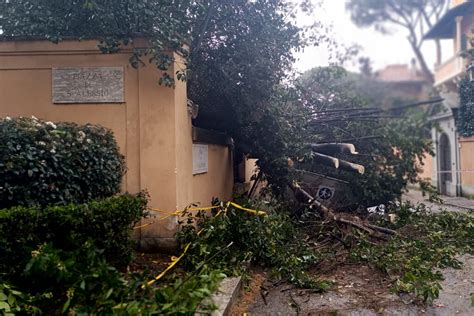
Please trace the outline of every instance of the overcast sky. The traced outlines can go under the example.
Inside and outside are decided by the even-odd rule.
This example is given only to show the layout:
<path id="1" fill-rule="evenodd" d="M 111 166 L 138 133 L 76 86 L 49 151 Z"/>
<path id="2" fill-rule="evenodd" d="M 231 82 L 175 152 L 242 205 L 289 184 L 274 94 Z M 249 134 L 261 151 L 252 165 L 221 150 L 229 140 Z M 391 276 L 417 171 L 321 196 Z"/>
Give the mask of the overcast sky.
<path id="1" fill-rule="evenodd" d="M 338 43 L 344 43 L 347 47 L 354 43 L 362 46 L 361 56 L 365 56 L 370 57 L 373 62 L 373 69 L 377 70 L 389 64 L 410 64 L 411 60 L 414 56 L 406 38 L 406 31 L 402 29 L 398 29 L 394 28 L 393 34 L 387 35 L 383 35 L 371 28 L 366 28 L 362 29 L 353 24 L 350 18 L 350 14 L 346 11 L 345 6 L 346 0 L 322 0 L 324 6 L 316 11 L 314 19 L 321 21 L 326 25 L 332 25 L 332 35 Z M 325 66 L 329 64 L 330 56 L 327 51 L 327 47 L 310 47 L 303 52 L 297 54 L 298 60 L 295 67 L 301 72 L 317 66 Z M 435 49 L 434 45 L 430 40 L 424 43 L 424 51 L 427 58 L 428 65 L 432 68 L 435 61 Z M 300 16 L 297 22 L 309 24 L 312 18 L 304 16 Z M 345 66 L 353 71 L 358 69 L 357 63 L 348 63 Z"/>

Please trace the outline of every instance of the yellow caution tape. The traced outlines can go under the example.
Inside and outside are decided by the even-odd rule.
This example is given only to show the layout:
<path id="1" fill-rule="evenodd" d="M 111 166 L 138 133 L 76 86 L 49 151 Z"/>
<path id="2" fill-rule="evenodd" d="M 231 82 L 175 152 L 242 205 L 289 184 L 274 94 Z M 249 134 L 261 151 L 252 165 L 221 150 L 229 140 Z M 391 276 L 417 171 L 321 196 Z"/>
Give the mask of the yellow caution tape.
<path id="1" fill-rule="evenodd" d="M 209 210 L 218 209 L 223 210 L 222 204 L 218 206 L 214 206 L 199 208 L 190 208 L 180 211 L 180 210 L 173 212 L 168 212 L 163 210 L 151 208 L 150 210 L 157 211 L 157 212 L 166 213 L 167 215 L 146 224 L 134 227 L 134 229 L 138 229 L 147 227 L 159 221 L 161 221 L 174 216 L 179 216 L 183 214 L 188 211 L 190 212 L 201 211 L 205 211 Z M 251 209 L 243 207 L 236 203 L 228 201 L 223 211 L 227 211 L 228 207 L 232 205 L 233 207 L 258 216 L 265 216 L 268 214 L 265 212 Z"/>
<path id="2" fill-rule="evenodd" d="M 188 243 L 185 247 L 183 253 L 178 257 L 174 257 L 176 256 L 171 257 L 171 262 L 168 267 L 152 280 L 147 282 L 147 283 L 145 284 L 149 286 L 153 284 L 160 279 L 170 270 L 182 259 L 191 245 L 191 243 Z M 142 288 L 146 287 L 143 285 L 142 284 Z"/>
<path id="3" fill-rule="evenodd" d="M 169 212 L 163 210 L 151 208 L 149 209 L 155 211 L 162 213 L 166 213 L 167 215 L 149 223 L 138 226 L 135 226 L 134 229 L 138 229 L 143 228 L 150 226 L 158 221 L 161 221 L 174 216 L 179 216 L 181 215 L 187 211 L 203 211 L 221 208 L 221 206 L 211 206 L 213 207 L 197 208 L 192 208 L 181 211 Z"/>
<path id="4" fill-rule="evenodd" d="M 197 208 L 189 208 L 184 211 L 203 211 L 217 209 L 221 208 L 221 206 L 209 206 L 211 207 Z"/>
<path id="5" fill-rule="evenodd" d="M 152 221 L 152 222 L 138 226 L 136 226 L 132 229 L 136 229 L 143 228 L 149 226 L 150 226 L 156 222 L 154 221 Z"/>
<path id="6" fill-rule="evenodd" d="M 201 207 L 203 208 L 197 207 L 191 208 L 187 208 L 183 210 L 178 210 L 174 212 L 170 212 L 163 210 L 155 208 L 150 208 L 148 209 L 154 211 L 158 212 L 163 213 L 170 215 L 179 215 L 188 211 L 188 212 L 201 211 L 211 210 L 221 208 L 221 206 L 210 206 L 208 207 Z"/>
<path id="7" fill-rule="evenodd" d="M 174 214 L 178 211 L 171 212 L 155 208 L 148 208 L 148 210 L 157 212 L 162 213 L 168 214 L 169 215 Z"/>
<path id="8" fill-rule="evenodd" d="M 266 216 L 267 214 L 266 212 L 245 208 L 233 202 L 228 201 L 225 205 L 225 208 L 221 205 L 202 208 L 192 208 L 182 211 L 177 211 L 172 213 L 168 213 L 168 215 L 159 219 L 158 221 L 173 216 L 177 216 L 187 211 L 201 211 L 205 210 L 220 209 L 215 216 L 216 217 L 220 216 L 222 213 L 226 213 L 229 207 L 232 206 L 236 208 L 254 215 L 261 216 Z M 187 252 L 192 243 L 188 243 L 185 247 L 183 252 L 179 257 L 173 256 L 171 257 L 171 261 L 166 269 L 163 271 L 152 280 L 147 282 L 146 285 L 150 286 L 159 280 L 179 262 L 184 256 Z M 155 223 L 153 222 L 150 223 L 136 227 L 137 228 L 145 227 Z M 200 235 L 203 231 L 203 229 L 198 231 L 197 235 Z M 141 286 L 144 288 L 145 284 Z"/>
<path id="9" fill-rule="evenodd" d="M 249 213 L 260 216 L 266 216 L 267 214 L 266 212 L 254 210 L 252 209 L 245 208 L 233 202 L 229 202 L 230 204 L 231 205 L 238 209 L 242 210 Z"/>
<path id="10" fill-rule="evenodd" d="M 147 282 L 146 285 L 150 286 L 159 280 L 181 260 L 184 256 L 188 250 L 192 243 L 188 243 L 185 247 L 183 252 L 179 257 L 173 256 L 171 258 L 171 262 L 168 266 L 168 267 L 152 280 Z M 218 217 L 224 210 L 221 209 L 216 215 L 215 217 Z M 203 229 L 202 229 L 196 234 L 200 235 L 202 233 Z M 142 288 L 146 287 L 142 284 Z"/>

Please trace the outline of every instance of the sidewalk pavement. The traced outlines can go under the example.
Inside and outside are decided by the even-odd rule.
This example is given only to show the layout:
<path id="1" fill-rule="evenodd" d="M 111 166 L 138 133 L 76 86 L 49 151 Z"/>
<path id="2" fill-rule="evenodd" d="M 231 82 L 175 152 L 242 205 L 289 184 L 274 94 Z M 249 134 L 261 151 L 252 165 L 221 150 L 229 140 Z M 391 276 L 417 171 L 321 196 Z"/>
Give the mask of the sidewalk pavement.
<path id="1" fill-rule="evenodd" d="M 443 204 L 434 203 L 427 200 L 427 196 L 423 197 L 421 191 L 412 189 L 403 195 L 402 200 L 410 202 L 414 204 L 423 203 L 429 207 L 435 212 L 441 209 L 441 210 L 446 209 L 447 211 L 460 212 L 458 211 L 464 212 L 470 210 L 474 210 L 474 201 L 463 197 L 458 197 L 440 196 L 444 202 Z"/>
<path id="2" fill-rule="evenodd" d="M 426 309 L 426 315 L 430 315 L 449 316 L 454 315 L 458 316 L 463 315 L 474 315 L 474 308 L 471 304 L 471 296 L 473 292 L 474 284 L 474 255 L 470 254 L 465 254 L 457 258 L 464 264 L 462 269 L 455 269 L 451 268 L 443 270 L 444 281 L 442 283 L 443 290 L 440 292 L 440 296 Z M 444 201 L 443 205 L 426 201 L 426 197 L 423 197 L 420 191 L 416 190 L 409 190 L 401 199 L 415 203 L 423 203 L 430 207 L 432 212 L 438 212 L 441 210 L 445 210 L 453 212 L 465 212 L 474 210 L 474 201 L 461 197 L 456 197 L 440 196 Z"/>

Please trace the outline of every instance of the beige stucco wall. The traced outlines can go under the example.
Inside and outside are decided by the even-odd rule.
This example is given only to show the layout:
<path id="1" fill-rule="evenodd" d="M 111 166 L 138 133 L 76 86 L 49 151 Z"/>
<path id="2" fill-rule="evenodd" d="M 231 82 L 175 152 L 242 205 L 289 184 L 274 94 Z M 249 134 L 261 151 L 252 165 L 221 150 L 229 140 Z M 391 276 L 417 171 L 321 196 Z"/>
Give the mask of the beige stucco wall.
<path id="1" fill-rule="evenodd" d="M 455 77 L 464 74 L 469 60 L 460 54 L 457 48 L 461 49 L 461 43 L 458 43 L 458 38 L 455 33 L 458 31 L 452 30 L 454 31 L 452 39 L 453 49 L 443 53 L 447 59 L 440 65 L 435 68 L 435 86 L 436 86 L 451 80 Z M 474 17 L 469 14 L 465 14 L 462 16 L 461 27 L 461 35 L 460 39 L 462 40 L 462 36 L 470 36 L 472 29 L 474 25 Z M 465 0 L 455 1 L 453 2 L 458 2 L 456 5 L 463 3 Z M 468 48 L 470 46 L 469 39 L 467 41 Z M 454 86 L 451 88 L 456 89 L 456 87 Z"/>
<path id="2" fill-rule="evenodd" d="M 168 211 L 181 209 L 194 202 L 208 204 L 213 196 L 225 199 L 231 198 L 233 177 L 230 149 L 211 146 L 209 156 L 209 173 L 198 177 L 192 176 L 192 126 L 186 103 L 186 84 L 176 80 L 176 88 L 168 88 L 157 84 L 160 74 L 154 66 L 149 65 L 135 69 L 128 64 L 132 47 L 117 54 L 105 55 L 99 52 L 96 41 L 65 41 L 57 45 L 46 41 L 11 41 L 0 43 L 0 117 L 35 116 L 44 120 L 99 124 L 113 130 L 122 153 L 126 156 L 127 170 L 123 183 L 123 190 L 134 193 L 146 189 L 150 195 L 150 207 Z M 121 104 L 75 104 L 61 105 L 52 103 L 52 71 L 53 67 L 124 67 L 124 76 L 125 102 Z M 178 225 L 175 217 L 140 230 L 141 239 L 150 245 L 167 239 L 170 243 Z M 180 60 L 180 55 L 174 54 L 175 59 Z M 136 46 L 144 43 L 136 40 Z M 175 70 L 170 68 L 169 73 L 174 74 Z"/>
<path id="3" fill-rule="evenodd" d="M 463 195 L 474 195 L 474 141 L 474 137 L 470 137 L 466 138 L 461 137 L 459 140 L 460 164 L 461 177 L 461 181 L 462 191 Z"/>
<path id="4" fill-rule="evenodd" d="M 463 17 L 461 24 L 461 30 L 462 34 L 464 34 L 470 36 L 472 32 L 472 28 L 474 23 L 474 18 L 472 15 L 468 14 L 464 16 Z M 469 40 L 468 43 L 469 45 Z"/>
<path id="5" fill-rule="evenodd" d="M 454 7 L 467 1 L 468 0 L 451 0 L 451 7 Z"/>
<path id="6" fill-rule="evenodd" d="M 434 169 L 433 163 L 434 157 L 428 154 L 425 154 L 423 161 L 422 172 L 420 173 L 420 177 L 424 179 L 430 179 L 430 181 L 433 177 L 433 167 Z"/>
<path id="7" fill-rule="evenodd" d="M 208 158 L 209 156 L 209 169 L 207 173 L 194 175 L 192 183 L 193 185 L 193 196 L 192 201 L 199 204 L 202 207 L 209 206 L 213 198 L 218 198 L 224 201 L 232 199 L 233 181 L 233 169 L 232 152 L 230 148 L 226 146 L 214 145 L 209 145 Z"/>
<path id="8" fill-rule="evenodd" d="M 245 158 L 245 182 L 253 183 L 252 177 L 257 174 L 258 170 L 258 168 L 256 165 L 256 163 L 258 159 L 250 158 Z"/>
<path id="9" fill-rule="evenodd" d="M 124 179 L 124 190 L 133 191 L 138 191 L 140 187 L 139 169 L 136 167 L 139 161 L 139 151 L 135 140 L 140 130 L 138 126 L 138 94 L 137 85 L 139 72 L 131 70 L 127 63 L 127 58 L 125 54 L 120 54 L 108 56 L 95 53 L 97 44 L 89 42 L 77 45 L 67 42 L 57 46 L 47 42 L 0 42 L 0 116 L 32 116 L 53 121 L 74 121 L 80 123 L 90 123 L 99 124 L 112 129 L 122 152 L 126 155 L 129 169 Z M 91 67 L 98 66 L 124 66 L 124 84 L 127 88 L 125 95 L 125 104 L 110 104 L 52 105 L 52 67 L 78 67 L 86 65 Z"/>

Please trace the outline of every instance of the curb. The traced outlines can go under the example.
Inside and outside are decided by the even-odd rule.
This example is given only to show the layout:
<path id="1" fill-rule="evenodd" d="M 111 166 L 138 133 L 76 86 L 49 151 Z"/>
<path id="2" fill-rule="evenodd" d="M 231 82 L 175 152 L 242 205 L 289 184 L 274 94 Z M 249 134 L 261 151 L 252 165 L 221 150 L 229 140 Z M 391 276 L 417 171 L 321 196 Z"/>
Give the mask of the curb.
<path id="1" fill-rule="evenodd" d="M 210 296 L 206 301 L 210 301 L 218 308 L 209 315 L 214 316 L 227 316 L 231 308 L 236 301 L 240 293 L 240 290 L 242 285 L 242 281 L 241 277 L 228 277 L 222 280 L 217 291 Z M 195 315 L 203 315 L 196 311 Z"/>
<path id="2" fill-rule="evenodd" d="M 242 280 L 241 277 L 230 277 L 224 279 L 221 283 L 218 290 L 209 298 L 217 306 L 217 310 L 213 311 L 211 315 L 214 316 L 227 316 L 231 308 L 238 298 L 242 284 Z"/>

